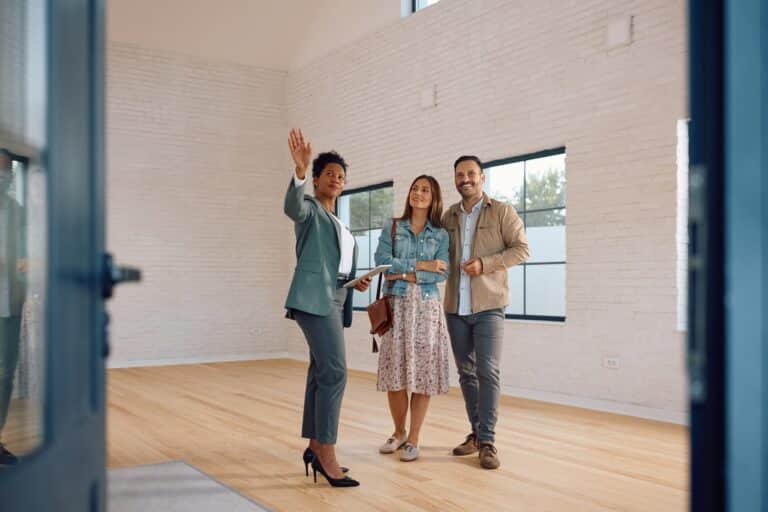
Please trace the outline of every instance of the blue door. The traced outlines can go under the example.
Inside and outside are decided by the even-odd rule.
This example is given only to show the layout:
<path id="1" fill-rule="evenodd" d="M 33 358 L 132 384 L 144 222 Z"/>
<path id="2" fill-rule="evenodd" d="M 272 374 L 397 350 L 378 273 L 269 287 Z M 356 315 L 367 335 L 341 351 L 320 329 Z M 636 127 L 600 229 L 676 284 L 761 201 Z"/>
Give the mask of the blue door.
<path id="1" fill-rule="evenodd" d="M 111 267 L 104 253 L 104 9 L 103 0 L 1 0 L 0 13 L 0 444 L 0 511 L 105 511 L 105 358 L 108 353 L 106 302 L 114 281 L 137 276 Z"/>
<path id="2" fill-rule="evenodd" d="M 768 47 L 768 3 L 764 0 L 693 0 L 689 1 L 690 37 L 690 253 L 689 348 L 691 443 L 691 511 L 768 512 L 768 256 Z"/>

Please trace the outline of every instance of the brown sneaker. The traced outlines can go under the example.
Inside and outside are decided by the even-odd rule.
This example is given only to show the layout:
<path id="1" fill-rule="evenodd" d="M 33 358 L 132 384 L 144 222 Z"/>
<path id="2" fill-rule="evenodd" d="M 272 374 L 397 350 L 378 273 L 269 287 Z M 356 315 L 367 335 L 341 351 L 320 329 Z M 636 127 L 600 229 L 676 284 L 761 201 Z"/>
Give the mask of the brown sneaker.
<path id="1" fill-rule="evenodd" d="M 490 442 L 481 442 L 479 449 L 479 455 L 481 466 L 486 469 L 497 469 L 500 465 L 500 463 L 495 446 Z"/>
<path id="2" fill-rule="evenodd" d="M 461 456 L 468 455 L 474 453 L 478 450 L 476 434 L 472 433 L 467 435 L 465 441 L 461 444 L 454 448 L 452 452 L 454 456 Z"/>

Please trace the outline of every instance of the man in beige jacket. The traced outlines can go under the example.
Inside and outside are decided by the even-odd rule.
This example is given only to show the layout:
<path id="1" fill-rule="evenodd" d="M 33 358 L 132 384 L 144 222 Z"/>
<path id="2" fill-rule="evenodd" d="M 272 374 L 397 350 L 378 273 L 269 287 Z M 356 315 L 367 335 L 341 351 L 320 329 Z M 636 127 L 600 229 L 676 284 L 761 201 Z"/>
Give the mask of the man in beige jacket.
<path id="1" fill-rule="evenodd" d="M 511 205 L 489 198 L 483 191 L 485 177 L 480 159 L 475 156 L 461 156 L 454 164 L 455 185 L 463 200 L 447 209 L 442 222 L 450 237 L 450 272 L 445 291 L 445 309 L 450 336 L 468 417 L 472 430 L 463 443 L 453 450 L 453 455 L 467 455 L 479 451 L 480 464 L 487 469 L 497 469 L 500 464 L 495 444 L 495 429 L 500 391 L 500 361 L 502 350 L 505 308 L 509 303 L 507 268 L 524 262 L 529 256 L 528 244 L 522 220 Z"/>

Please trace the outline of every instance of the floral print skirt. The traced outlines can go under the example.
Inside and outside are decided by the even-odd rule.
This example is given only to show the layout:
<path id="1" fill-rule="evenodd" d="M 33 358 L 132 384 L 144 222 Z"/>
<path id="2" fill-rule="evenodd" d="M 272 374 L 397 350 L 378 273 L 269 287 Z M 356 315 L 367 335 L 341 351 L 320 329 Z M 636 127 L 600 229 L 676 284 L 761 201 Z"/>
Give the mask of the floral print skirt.
<path id="1" fill-rule="evenodd" d="M 393 326 L 381 339 L 378 363 L 377 386 L 378 391 L 394 391 L 405 390 L 429 396 L 449 392 L 449 336 L 442 304 L 439 297 L 423 299 L 420 286 L 410 283 L 404 296 L 392 296 L 393 318 Z"/>

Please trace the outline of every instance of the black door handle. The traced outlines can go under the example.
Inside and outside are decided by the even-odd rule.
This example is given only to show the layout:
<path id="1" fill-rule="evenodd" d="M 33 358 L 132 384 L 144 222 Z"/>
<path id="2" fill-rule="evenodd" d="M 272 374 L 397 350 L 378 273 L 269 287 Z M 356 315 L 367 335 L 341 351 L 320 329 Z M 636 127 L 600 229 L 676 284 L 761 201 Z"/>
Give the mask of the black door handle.
<path id="1" fill-rule="evenodd" d="M 107 299 L 112 297 L 115 285 L 127 282 L 137 282 L 141 280 L 141 270 L 135 267 L 121 266 L 115 266 L 113 256 L 109 253 L 105 253 L 104 258 L 102 284 L 102 296 Z"/>

